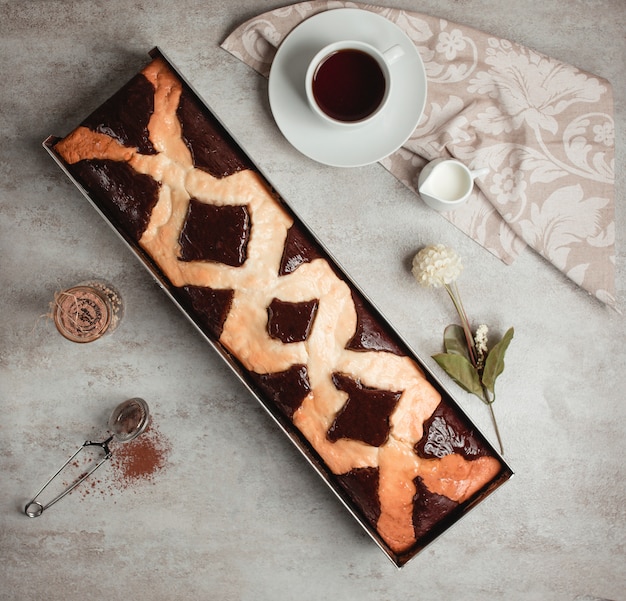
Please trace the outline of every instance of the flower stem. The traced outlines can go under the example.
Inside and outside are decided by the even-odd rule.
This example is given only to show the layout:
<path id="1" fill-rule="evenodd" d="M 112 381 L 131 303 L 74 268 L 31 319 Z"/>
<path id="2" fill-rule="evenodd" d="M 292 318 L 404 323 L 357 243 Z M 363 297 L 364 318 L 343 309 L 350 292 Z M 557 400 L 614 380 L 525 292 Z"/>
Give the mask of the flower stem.
<path id="1" fill-rule="evenodd" d="M 462 303 L 456 282 L 454 285 L 454 291 L 449 284 L 445 285 L 446 290 L 450 297 L 459 316 L 465 336 L 470 359 L 473 366 L 477 368 L 477 359 L 475 350 L 473 337 L 471 331 L 468 318 Z"/>
<path id="2" fill-rule="evenodd" d="M 494 428 L 498 442 L 499 447 L 501 456 L 504 455 L 504 450 L 502 441 L 499 429 L 494 410 L 493 405 L 495 399 L 491 399 L 487 391 L 483 385 L 483 392 L 485 396 L 486 402 L 489 408 Z"/>

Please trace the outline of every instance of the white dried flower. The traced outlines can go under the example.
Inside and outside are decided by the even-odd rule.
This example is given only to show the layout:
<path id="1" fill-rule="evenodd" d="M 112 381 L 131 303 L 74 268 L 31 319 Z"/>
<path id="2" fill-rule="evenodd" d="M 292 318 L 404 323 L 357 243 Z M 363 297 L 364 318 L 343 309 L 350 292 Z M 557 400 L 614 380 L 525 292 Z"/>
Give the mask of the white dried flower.
<path id="1" fill-rule="evenodd" d="M 432 287 L 436 288 L 453 283 L 459 276 L 463 268 L 460 257 L 454 250 L 441 244 L 438 244 L 425 247 L 417 253 L 413 259 L 412 266 L 412 273 L 418 283 L 425 287 Z"/>
<path id="2" fill-rule="evenodd" d="M 476 349 L 478 353 L 483 355 L 488 352 L 488 326 L 484 324 L 478 325 L 475 335 L 475 341 Z"/>

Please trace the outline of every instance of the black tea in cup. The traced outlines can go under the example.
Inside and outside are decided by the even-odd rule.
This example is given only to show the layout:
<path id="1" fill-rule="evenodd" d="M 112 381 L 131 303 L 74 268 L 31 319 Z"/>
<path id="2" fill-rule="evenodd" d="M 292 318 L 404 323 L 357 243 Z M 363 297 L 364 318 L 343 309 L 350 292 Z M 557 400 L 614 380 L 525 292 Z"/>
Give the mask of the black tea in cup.
<path id="1" fill-rule="evenodd" d="M 313 95 L 317 104 L 322 111 L 331 118 L 343 122 L 357 122 L 366 118 L 376 111 L 384 99 L 387 85 L 384 73 L 376 59 L 368 53 L 358 49 L 344 48 L 331 53 L 320 62 L 315 71 L 312 82 Z"/>

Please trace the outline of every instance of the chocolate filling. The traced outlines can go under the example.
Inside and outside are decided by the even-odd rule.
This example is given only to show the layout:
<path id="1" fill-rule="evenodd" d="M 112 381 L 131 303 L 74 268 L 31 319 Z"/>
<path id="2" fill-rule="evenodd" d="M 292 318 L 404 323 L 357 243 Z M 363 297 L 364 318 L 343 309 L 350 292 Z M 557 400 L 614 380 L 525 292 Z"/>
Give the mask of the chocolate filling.
<path id="1" fill-rule="evenodd" d="M 419 476 L 413 480 L 416 487 L 416 493 L 413 499 L 413 522 L 415 533 L 417 539 L 432 531 L 433 527 L 450 513 L 454 509 L 458 506 L 458 503 L 445 496 L 430 492 Z"/>
<path id="2" fill-rule="evenodd" d="M 247 207 L 230 205 L 218 206 L 204 203 L 196 199 L 191 198 L 186 219 L 179 238 L 180 250 L 180 260 L 185 261 L 214 261 L 237 267 L 241 266 L 246 261 L 246 252 L 251 226 L 250 216 Z"/>
<path id="3" fill-rule="evenodd" d="M 177 114 L 182 130 L 182 138 L 189 150 L 195 167 L 207 172 L 217 178 L 222 178 L 243 170 L 254 168 L 246 155 L 242 153 L 226 131 L 215 119 L 209 119 L 205 114 L 203 108 L 184 87 L 179 102 Z"/>
<path id="4" fill-rule="evenodd" d="M 349 350 L 362 351 L 386 351 L 401 356 L 405 354 L 394 341 L 389 334 L 384 331 L 376 317 L 374 316 L 358 293 L 352 290 L 352 296 L 357 315 L 357 326 L 354 335 L 345 348 Z"/>
<path id="5" fill-rule="evenodd" d="M 490 455 L 488 451 L 481 442 L 468 421 L 464 419 L 447 404 L 442 401 L 431 416 L 424 424 L 424 434 L 422 438 L 414 447 L 417 454 L 424 458 L 440 458 L 453 453 L 457 453 L 469 460 L 482 456 Z"/>
<path id="6" fill-rule="evenodd" d="M 268 325 L 267 327 L 270 337 L 281 340 L 284 343 L 300 342 L 304 341 L 308 338 L 318 309 L 319 301 L 317 300 L 296 303 L 281 301 L 280 299 L 274 298 L 268 308 Z"/>
<path id="7" fill-rule="evenodd" d="M 295 224 L 288 230 L 280 266 L 279 271 L 279 275 L 286 275 L 295 271 L 301 264 L 311 262 L 321 256 L 316 246 L 307 239 Z"/>
<path id="8" fill-rule="evenodd" d="M 116 140 L 126 147 L 137 148 L 138 152 L 144 154 L 158 154 L 149 137 L 148 123 L 154 110 L 154 89 L 152 85 L 143 74 L 138 74 L 108 100 L 83 121 L 82 125 L 95 132 L 107 135 Z"/>
<path id="9" fill-rule="evenodd" d="M 227 289 L 214 289 L 206 287 L 192 286 L 186 286 L 178 290 L 184 305 L 189 306 L 195 312 L 202 326 L 217 340 L 221 335 L 223 327 L 231 307 L 234 291 Z"/>
<path id="10" fill-rule="evenodd" d="M 336 416 L 327 434 L 328 439 L 332 441 L 344 438 L 360 440 L 369 445 L 378 447 L 384 444 L 388 438 L 390 427 L 389 419 L 401 396 L 401 392 L 376 389 L 364 386 L 360 381 L 339 373 L 334 373 L 332 379 L 336 388 L 348 394 L 348 399 Z"/>
<path id="11" fill-rule="evenodd" d="M 294 365 L 285 371 L 265 374 L 250 373 L 250 377 L 259 389 L 271 400 L 291 419 L 306 397 L 309 393 L 311 389 L 308 377 L 308 371 L 306 365 Z"/>
<path id="12" fill-rule="evenodd" d="M 381 513 L 380 501 L 378 495 L 379 473 L 379 468 L 375 467 L 366 467 L 362 468 L 355 468 L 344 474 L 337 476 L 337 480 L 352 501 L 362 510 L 364 515 L 371 525 L 375 528 Z"/>
<path id="13" fill-rule="evenodd" d="M 101 207 L 115 222 L 123 224 L 123 228 L 133 240 L 139 241 L 148 224 L 151 213 L 158 200 L 160 184 L 148 175 L 138 173 L 131 167 L 127 163 L 107 159 L 103 160 L 82 160 L 67 167 L 78 180 L 95 198 Z"/>

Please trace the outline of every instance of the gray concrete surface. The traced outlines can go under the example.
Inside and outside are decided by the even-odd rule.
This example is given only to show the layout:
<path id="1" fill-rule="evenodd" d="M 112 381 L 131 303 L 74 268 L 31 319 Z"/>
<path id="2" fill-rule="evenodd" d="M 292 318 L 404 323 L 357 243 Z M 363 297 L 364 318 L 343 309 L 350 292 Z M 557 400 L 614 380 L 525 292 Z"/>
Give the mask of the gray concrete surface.
<path id="1" fill-rule="evenodd" d="M 153 2 L 5 0 L 0 1 L 0 262 L 0 599 L 17 601 L 44 599 L 222 600 L 503 600 L 589 601 L 626 599 L 625 370 L 624 317 L 591 299 L 529 250 L 508 268 L 423 205 L 379 165 L 344 171 L 313 163 L 293 150 L 274 126 L 266 96 L 267 82 L 218 46 L 239 22 L 281 3 L 254 0 Z M 455 316 L 444 296 L 418 289 L 407 270 L 410 257 L 424 244 L 441 241 L 456 248 L 467 264 L 461 283 L 469 313 L 499 329 L 516 326 L 496 407 L 507 455 L 516 477 L 400 571 L 384 557 L 267 416 L 45 153 L 40 143 L 48 134 L 64 134 L 145 63 L 148 50 L 158 44 L 187 76 L 280 191 L 431 367 L 430 354 L 439 350 L 441 332 Z M 626 3 L 620 0 L 500 0 L 482 1 L 387 0 L 381 3 L 434 14 L 516 41 L 604 77 L 613 83 L 616 102 L 617 289 L 622 307 L 625 299 L 626 163 Z M 149 480 L 125 481 L 118 461 L 101 468 L 92 486 L 68 497 L 35 521 L 20 513 L 25 501 L 83 440 L 101 435 L 114 404 L 135 394 L 148 400 L 153 412 L 152 441 L 165 461 Z M 126 315 L 116 333 L 92 345 L 75 345 L 61 338 L 45 315 L 55 291 L 94 275 L 115 283 L 126 301 Z M 452 387 L 456 397 L 489 437 L 492 432 L 486 407 Z"/>

